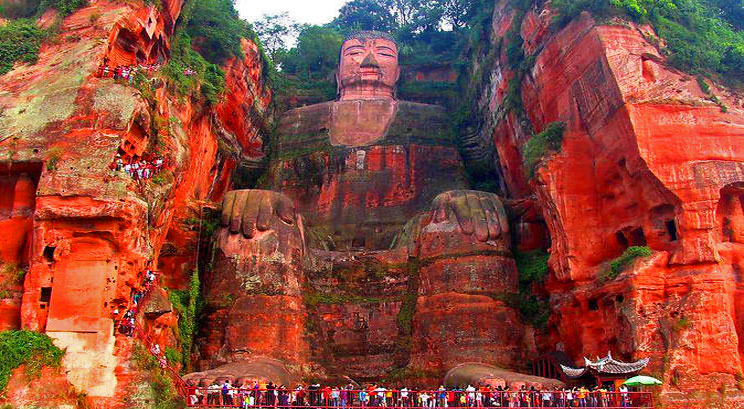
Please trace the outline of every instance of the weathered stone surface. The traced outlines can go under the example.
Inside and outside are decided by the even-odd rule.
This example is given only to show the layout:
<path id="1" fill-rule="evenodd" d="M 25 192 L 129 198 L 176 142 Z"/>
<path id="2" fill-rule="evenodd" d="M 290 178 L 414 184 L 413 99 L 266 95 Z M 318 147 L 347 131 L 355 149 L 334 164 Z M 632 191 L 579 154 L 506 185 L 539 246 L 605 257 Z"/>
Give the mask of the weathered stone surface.
<path id="1" fill-rule="evenodd" d="M 724 383 L 733 389 L 735 375 L 741 371 L 740 340 L 740 312 L 735 301 L 740 290 L 738 229 L 741 211 L 739 202 L 743 154 L 739 140 L 744 135 L 740 97 L 714 84 L 711 91 L 729 108 L 727 113 L 709 101 L 694 78 L 670 67 L 651 39 L 656 35 L 647 27 L 621 22 L 601 26 L 586 12 L 557 32 L 547 30 L 552 13 L 547 10 L 529 10 L 522 22 L 514 22 L 514 2 L 498 1 L 494 13 L 494 37 L 503 36 L 512 24 L 519 24 L 527 53 L 533 53 L 535 63 L 520 85 L 527 118 L 537 133 L 556 120 L 567 124 L 560 152 L 543 160 L 532 181 L 526 180 L 520 153 L 529 136 L 525 118 L 504 110 L 505 91 L 513 75 L 504 53 L 494 61 L 491 82 L 482 95 L 489 118 L 496 118 L 492 136 L 508 189 L 514 197 L 530 198 L 534 191 L 550 235 L 552 273 L 547 288 L 551 298 L 551 335 L 540 343 L 545 350 L 563 348 L 574 358 L 606 354 L 607 350 L 624 359 L 652 357 L 651 370 L 665 378 L 664 401 L 674 406 L 678 391 L 716 390 Z M 628 246 L 647 246 L 656 252 L 652 258 L 637 263 L 617 279 L 603 279 L 608 261 L 620 255 Z M 529 235 L 526 225 L 519 239 Z"/>
<path id="2" fill-rule="evenodd" d="M 157 269 L 159 253 L 167 237 L 179 244 L 196 241 L 197 231 L 188 231 L 182 224 L 206 199 L 222 200 L 237 158 L 217 156 L 218 142 L 222 132 L 210 118 L 219 114 L 199 99 L 173 97 L 165 87 L 152 87 L 153 95 L 145 97 L 136 88 L 96 74 L 105 56 L 110 66 L 152 64 L 167 59 L 170 39 L 183 2 L 166 0 L 160 7 L 138 3 L 115 3 L 103 1 L 83 8 L 60 20 L 60 41 L 44 42 L 36 65 L 20 65 L 0 78 L 0 152 L 5 160 L 0 166 L 4 171 L 0 185 L 6 193 L 0 207 L 0 224 L 5 223 L 1 257 L 28 269 L 22 286 L 11 291 L 13 297 L 0 301 L 0 327 L 46 331 L 57 345 L 68 350 L 62 364 L 67 381 L 101 407 L 122 407 L 130 383 L 137 381 L 128 360 L 132 350 L 114 328 L 115 308 L 122 314 L 132 306 L 132 294 L 140 289 L 145 268 Z M 254 78 L 261 65 L 253 54 L 229 63 L 232 79 L 227 92 L 231 102 L 246 101 L 264 111 L 269 95 Z M 127 159 L 149 154 L 165 158 L 165 168 L 155 180 L 136 182 L 123 172 L 114 170 L 117 152 Z M 162 346 L 176 346 L 176 315 L 165 312 L 145 321 L 142 329 Z M 174 287 L 186 287 L 197 256 L 191 247 L 179 261 L 164 262 L 159 277 Z M 239 131 L 233 122 L 239 154 L 256 155 L 257 124 L 247 121 Z M 56 14 L 45 12 L 40 24 L 51 26 Z M 237 78 L 245 72 L 244 80 L 254 83 L 239 87 Z"/>
<path id="3" fill-rule="evenodd" d="M 396 232 L 413 216 L 426 207 L 437 194 L 450 189 L 466 187 L 464 169 L 454 144 L 454 140 L 444 111 L 436 106 L 398 101 L 341 101 L 315 105 L 289 111 L 280 119 L 277 161 L 271 164 L 269 188 L 285 193 L 295 201 L 308 222 L 310 244 L 315 247 L 327 247 L 338 250 L 359 247 L 370 249 L 388 248 Z M 356 147 L 334 146 L 334 140 L 342 140 L 346 137 L 330 135 L 334 132 L 345 135 L 359 126 L 363 129 L 372 129 L 363 122 L 343 130 L 344 124 L 334 124 L 333 113 L 337 106 L 356 104 L 363 113 L 369 105 L 395 104 L 395 114 L 383 137 L 371 145 Z"/>
<path id="4" fill-rule="evenodd" d="M 529 358 L 530 350 L 534 351 L 534 344 L 530 349 L 530 342 L 524 326 L 517 312 L 503 303 L 488 296 L 457 293 L 441 293 L 435 295 L 419 297 L 416 306 L 416 313 L 413 320 L 411 366 L 441 372 L 463 362 L 479 361 L 509 367 L 517 367 L 520 363 Z"/>
<path id="5" fill-rule="evenodd" d="M 217 246 L 214 269 L 205 275 L 205 297 L 214 311 L 210 323 L 220 316 L 221 325 L 208 327 L 207 342 L 203 343 L 201 367 L 206 370 L 222 364 L 258 357 L 279 359 L 296 367 L 308 363 L 308 345 L 304 338 L 306 314 L 299 291 L 304 281 L 303 264 L 306 257 L 302 219 L 289 199 L 280 193 L 258 190 L 240 190 L 227 193 L 223 205 L 220 228 L 215 235 Z"/>
<path id="6" fill-rule="evenodd" d="M 282 362 L 275 360 L 264 358 L 259 359 L 240 361 L 224 365 L 208 371 L 191 373 L 184 376 L 184 380 L 190 384 L 206 387 L 217 381 L 229 380 L 233 385 L 240 386 L 250 387 L 252 381 L 259 381 L 272 382 L 278 385 L 292 385 L 296 380 Z"/>
<path id="7" fill-rule="evenodd" d="M 448 388 L 462 387 L 462 385 L 501 387 L 508 387 L 512 390 L 519 390 L 523 385 L 529 388 L 534 387 L 538 390 L 546 390 L 565 386 L 562 382 L 552 379 L 531 376 L 476 362 L 459 364 L 449 370 L 444 378 L 444 385 Z"/>

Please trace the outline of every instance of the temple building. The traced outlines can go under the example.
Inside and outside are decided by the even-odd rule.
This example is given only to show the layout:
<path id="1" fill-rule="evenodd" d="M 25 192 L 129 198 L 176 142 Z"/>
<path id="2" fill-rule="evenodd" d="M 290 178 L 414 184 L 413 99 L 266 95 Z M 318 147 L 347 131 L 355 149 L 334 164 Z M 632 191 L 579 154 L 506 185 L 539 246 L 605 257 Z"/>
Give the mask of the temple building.
<path id="1" fill-rule="evenodd" d="M 562 372 L 570 379 L 582 383 L 591 379 L 596 380 L 597 385 L 602 385 L 611 383 L 615 383 L 619 380 L 623 380 L 636 375 L 648 365 L 650 358 L 645 358 L 631 363 L 615 360 L 610 353 L 609 351 L 605 358 L 597 358 L 594 362 L 585 357 L 585 368 L 574 368 L 561 364 L 560 365 Z"/>

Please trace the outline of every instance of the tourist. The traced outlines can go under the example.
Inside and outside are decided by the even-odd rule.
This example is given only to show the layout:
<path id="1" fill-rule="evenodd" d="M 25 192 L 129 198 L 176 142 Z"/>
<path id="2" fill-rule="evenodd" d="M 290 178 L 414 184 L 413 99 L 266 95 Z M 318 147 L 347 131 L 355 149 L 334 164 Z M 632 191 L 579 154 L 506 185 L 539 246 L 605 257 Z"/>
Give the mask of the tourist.
<path id="1" fill-rule="evenodd" d="M 159 344 L 155 343 L 151 348 L 151 353 L 156 356 L 159 356 L 161 352 L 161 350 L 159 346 Z"/>
<path id="2" fill-rule="evenodd" d="M 628 389 L 626 385 L 622 384 L 618 389 L 620 393 L 621 401 L 621 407 L 628 407 L 629 405 L 628 393 Z"/>
<path id="3" fill-rule="evenodd" d="M 360 403 L 361 406 L 364 407 L 368 406 L 368 395 L 366 390 L 364 389 L 360 389 L 358 393 L 358 396 Z"/>
<path id="4" fill-rule="evenodd" d="M 230 384 L 229 380 L 225 380 L 221 387 L 222 397 L 222 404 L 225 405 L 232 405 L 232 396 L 230 393 Z"/>
<path id="5" fill-rule="evenodd" d="M 542 401 L 542 407 L 550 407 L 552 406 L 552 402 L 553 394 L 547 389 L 542 392 L 542 397 L 541 395 Z"/>
<path id="6" fill-rule="evenodd" d="M 385 396 L 386 398 L 386 390 L 387 389 L 382 386 L 380 386 L 376 388 L 375 389 L 377 396 L 377 405 L 383 407 L 387 407 L 386 401 Z"/>
<path id="7" fill-rule="evenodd" d="M 190 387 L 189 390 L 189 402 L 191 406 L 195 406 L 202 403 L 201 400 L 203 395 L 200 389 L 195 387 Z"/>
<path id="8" fill-rule="evenodd" d="M 298 385 L 295 391 L 295 399 L 297 403 L 297 406 L 305 406 L 305 395 L 306 393 L 302 386 L 303 385 Z"/>
<path id="9" fill-rule="evenodd" d="M 341 405 L 340 406 L 344 409 L 346 409 L 347 405 L 348 396 L 349 394 L 347 390 L 351 388 L 341 388 L 339 393 L 339 397 Z"/>

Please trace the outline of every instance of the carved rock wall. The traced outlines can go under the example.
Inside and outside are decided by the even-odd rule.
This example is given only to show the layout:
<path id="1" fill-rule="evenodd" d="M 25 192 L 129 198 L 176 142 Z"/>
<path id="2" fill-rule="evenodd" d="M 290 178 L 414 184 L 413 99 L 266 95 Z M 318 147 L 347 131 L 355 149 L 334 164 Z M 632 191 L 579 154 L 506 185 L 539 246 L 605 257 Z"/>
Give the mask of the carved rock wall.
<path id="1" fill-rule="evenodd" d="M 59 41 L 43 44 L 37 65 L 19 65 L 0 79 L 0 138 L 4 175 L 0 183 L 7 191 L 2 220 L 12 232 L 3 246 L 3 260 L 28 269 L 22 284 L 16 285 L 0 307 L 0 327 L 45 331 L 67 352 L 63 364 L 68 382 L 100 406 L 117 407 L 136 389 L 137 376 L 128 361 L 132 342 L 114 331 L 115 308 L 122 312 L 131 306 L 132 294 L 139 289 L 145 268 L 159 269 L 162 281 L 170 287 L 185 287 L 195 262 L 195 252 L 185 250 L 180 259 L 165 257 L 161 265 L 157 258 L 166 241 L 183 248 L 196 241 L 197 232 L 182 223 L 186 218 L 199 216 L 199 208 L 210 200 L 220 200 L 230 183 L 230 175 L 241 155 L 261 155 L 257 122 L 230 122 L 231 109 L 214 110 L 195 98 L 179 98 L 153 81 L 154 96 L 147 98 L 134 87 L 97 75 L 98 67 L 106 56 L 110 65 L 165 63 L 171 34 L 183 3 L 166 0 L 160 8 L 134 3 L 97 2 L 62 19 Z M 258 117 L 264 114 L 269 95 L 259 78 L 261 64 L 252 44 L 244 41 L 245 58 L 229 61 L 227 94 L 233 107 L 255 106 Z M 117 153 L 136 159 L 152 153 L 164 157 L 166 165 L 157 178 L 137 182 L 113 165 Z M 175 344 L 176 315 L 162 310 L 142 324 L 164 346 Z M 235 156 L 219 154 L 219 140 L 235 134 Z M 11 269 L 5 269 L 0 278 L 7 279 Z M 221 111 L 225 129 L 218 125 Z"/>
<path id="2" fill-rule="evenodd" d="M 606 354 L 608 349 L 624 360 L 652 356 L 651 371 L 665 379 L 664 398 L 670 404 L 678 404 L 679 391 L 720 390 L 720 384 L 732 385 L 741 368 L 739 332 L 741 317 L 736 301 L 741 281 L 736 272 L 740 267 L 739 223 L 743 126 L 741 97 L 713 84 L 712 91 L 728 107 L 728 113 L 707 99 L 694 77 L 671 68 L 659 50 L 647 40 L 655 35 L 650 28 L 622 22 L 602 26 L 585 13 L 560 30 L 549 31 L 550 10 L 530 9 L 522 21 L 516 21 L 513 1 L 497 1 L 494 17 L 494 41 L 506 34 L 511 24 L 519 24 L 524 47 L 535 61 L 520 85 L 526 116 L 537 133 L 556 120 L 567 124 L 560 152 L 544 160 L 533 180 L 526 180 L 519 153 L 529 137 L 523 117 L 504 109 L 505 88 L 513 75 L 504 52 L 497 58 L 483 101 L 497 122 L 492 135 L 510 193 L 517 198 L 534 192 L 550 233 L 552 274 L 548 283 L 552 313 L 550 335 L 541 342 L 542 350 L 564 349 L 574 358 Z M 651 258 L 638 263 L 614 281 L 601 278 L 609 260 L 620 255 L 628 246 L 649 246 L 656 254 Z M 697 408 L 705 399 L 695 392 L 689 403 Z"/>

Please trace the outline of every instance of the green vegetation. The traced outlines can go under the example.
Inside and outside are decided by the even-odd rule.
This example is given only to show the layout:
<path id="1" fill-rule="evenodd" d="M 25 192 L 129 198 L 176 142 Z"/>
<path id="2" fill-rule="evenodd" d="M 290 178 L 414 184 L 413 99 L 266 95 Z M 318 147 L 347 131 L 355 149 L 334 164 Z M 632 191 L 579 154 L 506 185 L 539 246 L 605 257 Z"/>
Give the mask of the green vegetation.
<path id="1" fill-rule="evenodd" d="M 198 270 L 194 270 L 191 277 L 188 290 L 173 290 L 169 291 L 169 299 L 175 310 L 179 315 L 178 326 L 179 332 L 178 336 L 179 346 L 182 352 L 178 353 L 178 356 L 168 357 L 169 362 L 181 362 L 183 365 L 183 370 L 188 371 L 191 369 L 191 350 L 193 345 L 193 341 L 198 329 L 198 317 L 200 316 L 204 303 L 200 290 L 200 282 Z"/>
<path id="2" fill-rule="evenodd" d="M 31 331 L 21 330 L 19 331 L 6 331 L 0 332 L 0 378 L 0 391 L 4 391 L 10 378 L 12 371 L 21 365 L 25 365 L 25 373 L 28 379 L 37 378 L 40 374 L 43 366 L 58 367 L 65 352 L 53 344 L 51 339 L 47 335 Z"/>
<path id="3" fill-rule="evenodd" d="M 229 58 L 243 55 L 240 46 L 242 37 L 249 37 L 246 23 L 240 19 L 232 1 L 228 0 L 194 0 L 194 4 L 190 11 L 186 24 L 185 33 L 192 41 L 206 61 L 213 64 L 220 65 Z"/>
<path id="4" fill-rule="evenodd" d="M 497 296 L 496 298 L 503 298 L 506 303 L 519 310 L 523 318 L 536 328 L 544 328 L 547 323 L 550 311 L 548 302 L 545 298 L 536 296 L 532 294 L 532 288 L 534 284 L 539 284 L 543 283 L 547 276 L 549 270 L 548 263 L 549 255 L 546 251 L 538 249 L 528 252 L 515 251 L 515 259 L 519 275 L 519 293 L 515 294 Z"/>
<path id="5" fill-rule="evenodd" d="M 533 295 L 524 291 L 520 291 L 519 296 L 516 302 L 516 307 L 520 312 L 523 318 L 534 327 L 537 329 L 543 329 L 546 327 L 550 313 L 550 308 L 547 299 Z"/>
<path id="6" fill-rule="evenodd" d="M 646 246 L 631 246 L 624 251 L 622 255 L 614 259 L 610 262 L 609 269 L 605 270 L 601 275 L 601 279 L 606 281 L 613 280 L 637 259 L 651 256 L 652 250 Z"/>
<path id="7" fill-rule="evenodd" d="M 20 62 L 33 64 L 37 62 L 39 49 L 47 34 L 45 30 L 39 28 L 34 20 L 21 19 L 17 20 L 10 20 L 4 25 L 0 25 L 0 75 L 4 74 L 11 70 L 14 63 Z"/>
<path id="8" fill-rule="evenodd" d="M 137 369 L 145 373 L 147 382 L 153 402 L 146 407 L 154 409 L 181 409 L 185 407 L 184 403 L 177 393 L 171 379 L 168 376 L 161 368 L 156 358 L 146 350 L 142 343 L 136 342 L 132 352 L 132 359 Z"/>
<path id="9" fill-rule="evenodd" d="M 519 275 L 519 281 L 524 283 L 541 282 L 546 278 L 548 271 L 548 264 L 549 254 L 543 250 L 536 250 L 528 252 L 522 252 L 517 250 L 515 253 L 515 258 Z"/>
<path id="10" fill-rule="evenodd" d="M 4 263 L 2 267 L 2 276 L 6 278 L 0 284 L 0 299 L 4 298 L 8 298 L 12 296 L 14 287 L 22 286 L 26 271 L 16 264 L 14 263 Z"/>
<path id="11" fill-rule="evenodd" d="M 173 182 L 174 178 L 172 171 L 166 169 L 161 171 L 154 176 L 150 180 L 151 183 L 161 186 L 169 184 Z"/>
<path id="12" fill-rule="evenodd" d="M 739 82 L 744 81 L 744 34 L 741 30 L 744 11 L 740 0 L 556 0 L 551 4 L 560 13 L 556 21 L 560 25 L 565 24 L 582 11 L 589 10 L 600 18 L 619 16 L 643 23 L 650 23 L 667 45 L 662 51 L 666 54 L 673 65 L 692 74 L 707 73 L 717 75 L 721 80 Z"/>
<path id="13" fill-rule="evenodd" d="M 198 90 L 207 102 L 211 104 L 218 103 L 224 90 L 225 84 L 224 72 L 216 65 L 208 61 L 192 48 L 190 37 L 182 31 L 174 40 L 171 52 L 171 57 L 163 68 L 162 71 L 175 91 L 181 96 L 185 96 Z M 188 75 L 186 69 L 193 70 L 195 74 Z"/>
<path id="14" fill-rule="evenodd" d="M 165 347 L 164 354 L 166 358 L 167 362 L 171 363 L 182 362 L 183 358 L 182 353 L 178 350 L 174 348 L 170 347 Z"/>
<path id="15" fill-rule="evenodd" d="M 304 293 L 303 299 L 305 304 L 309 306 L 339 304 L 354 304 L 377 303 L 391 301 L 391 298 L 371 297 L 367 297 L 358 295 L 337 293 L 338 292 L 330 293 L 324 293 L 308 291 Z"/>
<path id="16" fill-rule="evenodd" d="M 565 123 L 561 122 L 554 122 L 547 125 L 545 130 L 533 136 L 524 144 L 522 153 L 524 166 L 530 177 L 534 176 L 537 167 L 542 158 L 559 151 L 561 146 L 565 129 Z"/>
<path id="17" fill-rule="evenodd" d="M 678 320 L 674 323 L 673 328 L 675 332 L 680 332 L 690 327 L 692 324 L 691 320 L 688 317 L 684 316 Z"/>
<path id="18" fill-rule="evenodd" d="M 39 7 L 39 14 L 43 13 L 46 9 L 52 8 L 56 9 L 61 15 L 66 16 L 70 14 L 76 10 L 88 4 L 87 0 L 41 0 Z"/>
<path id="19" fill-rule="evenodd" d="M 46 157 L 46 161 L 45 166 L 48 171 L 56 170 L 57 164 L 61 158 L 63 152 L 62 148 L 58 147 L 53 147 L 48 150 Z"/>

